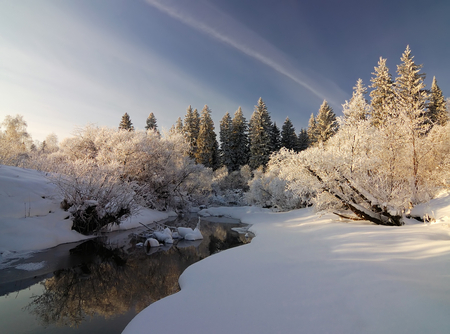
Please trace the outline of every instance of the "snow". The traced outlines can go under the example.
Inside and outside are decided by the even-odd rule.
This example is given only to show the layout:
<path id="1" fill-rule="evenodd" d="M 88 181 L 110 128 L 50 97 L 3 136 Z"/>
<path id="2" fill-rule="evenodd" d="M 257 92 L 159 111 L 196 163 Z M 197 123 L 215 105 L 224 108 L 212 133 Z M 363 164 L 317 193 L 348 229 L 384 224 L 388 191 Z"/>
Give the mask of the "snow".
<path id="1" fill-rule="evenodd" d="M 12 258 L 28 256 L 29 252 L 53 247 L 60 244 L 79 241 L 90 238 L 70 229 L 73 222 L 68 218 L 70 214 L 59 207 L 62 199 L 59 195 L 56 186 L 50 182 L 44 173 L 33 170 L 1 165 L 0 166 L 0 268 L 4 268 L 6 263 L 13 263 Z M 109 230 L 125 229 L 140 227 L 140 222 L 147 223 L 158 221 L 168 217 L 168 213 L 142 208 L 138 214 L 129 218 L 119 225 L 110 226 Z"/>
<path id="2" fill-rule="evenodd" d="M 205 216 L 230 216 L 252 225 L 250 231 L 257 235 L 250 244 L 228 250 L 207 258 L 189 267 L 179 278 L 181 291 L 152 304 L 137 315 L 122 333 L 166 332 L 168 315 L 170 315 L 170 332 L 195 333 L 430 333 L 448 333 L 450 326 L 450 285 L 447 280 L 450 275 L 450 228 L 445 224 L 419 224 L 391 227 L 340 221 L 331 214 L 317 214 L 310 208 L 281 213 L 250 207 L 235 208 L 212 208 L 199 212 Z M 450 201 L 441 197 L 427 204 L 435 213 L 450 209 Z"/>

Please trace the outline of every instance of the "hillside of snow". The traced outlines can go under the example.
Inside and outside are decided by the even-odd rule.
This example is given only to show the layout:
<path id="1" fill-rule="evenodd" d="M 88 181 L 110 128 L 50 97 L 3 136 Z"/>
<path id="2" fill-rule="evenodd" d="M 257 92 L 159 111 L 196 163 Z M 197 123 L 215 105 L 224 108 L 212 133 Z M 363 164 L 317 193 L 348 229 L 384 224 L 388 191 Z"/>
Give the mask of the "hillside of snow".
<path id="1" fill-rule="evenodd" d="M 79 241 L 88 238 L 71 229 L 73 222 L 69 219 L 69 213 L 60 209 L 60 203 L 62 199 L 58 193 L 56 186 L 47 178 L 46 174 L 38 171 L 8 166 L 0 165 L 0 263 L 5 260 L 18 255 L 22 252 L 49 248 L 60 244 Z M 113 226 L 112 229 L 127 229 L 141 226 L 138 222 L 147 223 L 162 220 L 168 217 L 167 213 L 141 208 L 139 214 L 128 219 L 118 226 Z"/>
<path id="2" fill-rule="evenodd" d="M 152 304 L 136 316 L 124 330 L 125 334 L 166 332 L 195 333 L 331 333 L 335 334 L 386 333 L 448 333 L 450 328 L 450 228 L 445 224 L 431 224 L 415 223 L 412 219 L 403 227 L 380 226 L 367 223 L 339 221 L 331 214 L 315 214 L 311 208 L 282 213 L 273 213 L 267 210 L 252 208 L 212 208 L 200 212 L 205 215 L 223 215 L 241 219 L 243 223 L 253 224 L 251 230 L 257 235 L 250 244 L 225 251 L 198 262 L 187 269 L 180 278 L 181 291 Z M 450 198 L 446 196 L 430 202 L 426 209 L 418 208 L 420 214 L 426 211 L 443 212 L 450 207 Z"/>

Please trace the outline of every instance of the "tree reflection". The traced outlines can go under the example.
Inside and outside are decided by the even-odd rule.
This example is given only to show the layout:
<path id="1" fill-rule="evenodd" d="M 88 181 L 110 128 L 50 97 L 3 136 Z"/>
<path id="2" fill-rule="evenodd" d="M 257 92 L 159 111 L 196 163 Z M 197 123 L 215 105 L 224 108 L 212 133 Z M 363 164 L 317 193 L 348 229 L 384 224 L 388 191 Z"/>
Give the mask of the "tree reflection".
<path id="1" fill-rule="evenodd" d="M 126 251 L 122 249 L 109 249 L 104 243 L 94 240 L 88 241 L 70 250 L 70 257 L 83 257 L 83 263 L 74 267 L 56 271 L 53 277 L 46 280 L 43 284 L 45 289 L 43 294 L 35 297 L 28 307 L 31 313 L 37 316 L 45 326 L 53 324 L 61 326 L 78 326 L 85 318 L 100 315 L 107 319 L 126 312 L 131 309 L 138 312 L 152 303 L 180 290 L 178 280 L 182 272 L 190 265 L 218 251 L 248 242 L 243 236 L 231 230 L 236 224 L 223 224 L 202 222 L 201 229 L 205 239 L 201 242 L 180 243 L 166 250 L 147 255 L 144 248 L 135 248 L 134 243 L 130 238 L 130 246 Z"/>

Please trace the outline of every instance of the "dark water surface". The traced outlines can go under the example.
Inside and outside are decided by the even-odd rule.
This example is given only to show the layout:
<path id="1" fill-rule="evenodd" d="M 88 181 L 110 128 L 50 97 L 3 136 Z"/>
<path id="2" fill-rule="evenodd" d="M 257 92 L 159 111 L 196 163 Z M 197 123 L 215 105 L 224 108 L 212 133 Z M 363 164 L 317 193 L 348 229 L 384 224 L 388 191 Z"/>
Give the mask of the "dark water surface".
<path id="1" fill-rule="evenodd" d="M 146 228 L 110 233 L 105 237 L 80 243 L 62 245 L 43 252 L 35 253 L 29 258 L 14 263 L 14 267 L 0 270 L 0 327 L 2 333 L 120 333 L 137 313 L 152 303 L 179 290 L 178 279 L 182 272 L 190 265 L 216 252 L 250 242 L 250 238 L 231 229 L 246 226 L 233 219 L 202 217 L 200 228 L 204 239 L 196 241 L 178 241 L 172 246 L 164 246 L 148 250 L 135 244 L 141 241 L 132 235 L 145 231 Z M 182 226 L 195 227 L 198 217 L 194 217 L 164 223 L 168 226 Z"/>

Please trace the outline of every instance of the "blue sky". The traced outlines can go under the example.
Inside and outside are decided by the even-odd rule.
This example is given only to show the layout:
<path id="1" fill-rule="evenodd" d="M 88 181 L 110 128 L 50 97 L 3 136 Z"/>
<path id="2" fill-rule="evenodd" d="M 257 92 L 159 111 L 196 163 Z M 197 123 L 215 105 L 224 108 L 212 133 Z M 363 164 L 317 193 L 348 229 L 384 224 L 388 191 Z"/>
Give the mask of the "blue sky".
<path id="1" fill-rule="evenodd" d="M 450 70 L 448 64 L 450 57 L 450 1 L 370 1 L 220 0 L 129 0 L 26 1 L 0 0 L 0 121 L 7 115 L 22 114 L 28 123 L 28 129 L 34 139 L 42 140 L 53 131 L 61 139 L 70 135 L 75 128 L 91 123 L 101 126 L 117 127 L 123 114 L 127 111 L 136 129 L 143 129 L 149 112 L 154 112 L 159 126 L 168 129 L 179 116 L 183 118 L 189 105 L 201 110 L 205 104 L 209 105 L 217 130 L 220 120 L 227 111 L 233 114 L 240 105 L 248 121 L 259 97 L 263 98 L 274 121 L 280 126 L 288 115 L 297 131 L 306 126 L 311 113 L 316 113 L 323 100 L 328 100 L 337 115 L 341 115 L 342 104 L 351 97 L 352 88 L 360 77 L 367 86 L 380 56 L 387 58 L 387 64 L 394 77 L 403 51 L 409 44 L 417 64 L 423 64 L 428 88 L 434 75 L 445 96 L 450 96 Z"/>

